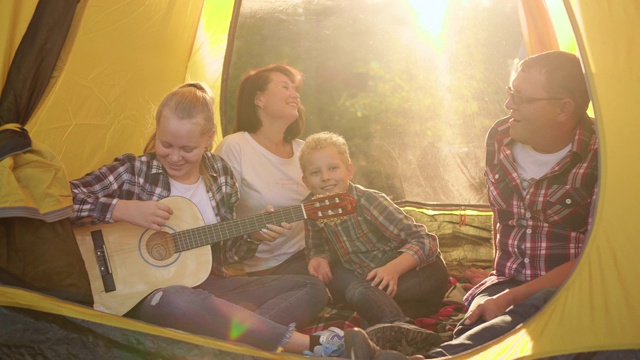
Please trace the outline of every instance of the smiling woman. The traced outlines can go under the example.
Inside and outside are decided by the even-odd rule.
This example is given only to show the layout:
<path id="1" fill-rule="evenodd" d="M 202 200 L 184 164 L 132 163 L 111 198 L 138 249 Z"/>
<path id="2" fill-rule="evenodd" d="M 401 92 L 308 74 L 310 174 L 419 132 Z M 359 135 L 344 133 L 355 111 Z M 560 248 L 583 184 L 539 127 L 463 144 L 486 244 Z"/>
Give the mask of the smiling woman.
<path id="1" fill-rule="evenodd" d="M 300 204 L 309 191 L 302 182 L 302 175 L 298 163 L 298 155 L 303 142 L 297 138 L 304 129 L 305 123 L 304 109 L 301 102 L 299 93 L 302 83 L 302 74 L 293 67 L 275 64 L 250 71 L 242 78 L 237 94 L 236 113 L 233 134 L 226 136 L 216 148 L 215 152 L 223 157 L 231 166 L 239 185 L 240 199 L 236 208 L 238 215 L 242 217 L 257 213 L 268 207 L 282 208 Z M 245 271 L 252 275 L 291 274 L 308 274 L 306 261 L 303 250 L 304 246 L 304 230 L 301 222 L 291 224 L 291 229 L 274 241 L 263 242 L 259 247 L 254 257 L 243 261 Z"/>

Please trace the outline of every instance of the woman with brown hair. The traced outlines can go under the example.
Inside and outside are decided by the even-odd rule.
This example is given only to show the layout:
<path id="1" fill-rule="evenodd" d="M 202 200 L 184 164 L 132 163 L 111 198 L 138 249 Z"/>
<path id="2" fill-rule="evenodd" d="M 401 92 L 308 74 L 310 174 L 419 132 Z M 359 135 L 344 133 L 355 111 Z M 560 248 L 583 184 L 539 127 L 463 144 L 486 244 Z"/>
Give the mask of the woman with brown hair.
<path id="1" fill-rule="evenodd" d="M 302 84 L 302 73 L 294 68 L 286 65 L 276 64 L 247 72 L 241 81 L 237 96 L 235 124 L 233 134 L 226 136 L 214 151 L 224 158 L 231 166 L 238 181 L 240 196 L 236 209 L 239 217 L 261 212 L 269 205 L 279 208 L 300 204 L 309 192 L 302 180 L 302 175 L 298 161 L 298 155 L 304 141 L 296 138 L 302 133 L 305 124 L 304 109 L 300 99 L 299 90 Z M 308 275 L 307 264 L 304 252 L 304 228 L 302 222 L 292 223 L 292 229 L 287 231 L 275 241 L 263 241 L 254 257 L 243 261 L 246 272 L 250 275 L 289 274 L 301 274 Z"/>

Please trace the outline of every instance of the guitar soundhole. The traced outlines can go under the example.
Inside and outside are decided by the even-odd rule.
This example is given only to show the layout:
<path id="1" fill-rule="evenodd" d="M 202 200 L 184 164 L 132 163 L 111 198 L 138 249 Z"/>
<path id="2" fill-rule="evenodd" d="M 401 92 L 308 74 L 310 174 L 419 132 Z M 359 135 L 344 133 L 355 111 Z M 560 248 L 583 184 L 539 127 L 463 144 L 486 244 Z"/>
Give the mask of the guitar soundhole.
<path id="1" fill-rule="evenodd" d="M 175 253 L 175 245 L 172 237 L 169 233 L 163 232 L 156 232 L 150 236 L 146 244 L 146 249 L 149 255 L 154 259 L 158 261 L 163 261 L 168 259 L 172 257 Z"/>

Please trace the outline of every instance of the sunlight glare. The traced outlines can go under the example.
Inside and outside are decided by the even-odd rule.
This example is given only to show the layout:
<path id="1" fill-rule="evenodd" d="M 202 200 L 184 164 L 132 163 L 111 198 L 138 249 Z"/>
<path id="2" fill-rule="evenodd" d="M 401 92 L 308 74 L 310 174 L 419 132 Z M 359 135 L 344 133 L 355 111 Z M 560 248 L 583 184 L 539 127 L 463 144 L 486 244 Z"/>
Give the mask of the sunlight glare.
<path id="1" fill-rule="evenodd" d="M 436 38 L 442 33 L 447 9 L 449 4 L 450 0 L 406 0 L 407 4 L 414 10 L 417 17 L 418 23 L 422 29 L 432 37 Z"/>
<path id="2" fill-rule="evenodd" d="M 249 325 L 239 320 L 234 318 L 231 323 L 231 330 L 229 335 L 229 339 L 234 341 L 236 340 L 246 332 L 249 326 Z"/>
<path id="3" fill-rule="evenodd" d="M 561 50 L 568 51 L 580 56 L 577 46 L 577 42 L 563 2 L 562 0 L 546 0 L 547 7 Z"/>

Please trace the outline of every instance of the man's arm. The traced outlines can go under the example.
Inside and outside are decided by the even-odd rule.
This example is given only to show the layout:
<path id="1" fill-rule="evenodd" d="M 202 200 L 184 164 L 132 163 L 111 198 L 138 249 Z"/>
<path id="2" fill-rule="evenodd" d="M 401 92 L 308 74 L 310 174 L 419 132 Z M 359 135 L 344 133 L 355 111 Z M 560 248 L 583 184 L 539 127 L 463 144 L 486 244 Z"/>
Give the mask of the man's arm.
<path id="1" fill-rule="evenodd" d="M 577 259 L 573 259 L 557 267 L 545 274 L 535 279 L 513 288 L 507 290 L 493 297 L 489 298 L 475 307 L 469 310 L 465 324 L 472 324 L 481 317 L 486 321 L 492 320 L 494 318 L 503 314 L 510 307 L 525 300 L 540 290 L 547 288 L 556 288 L 562 285 L 571 273 L 577 263 Z"/>

